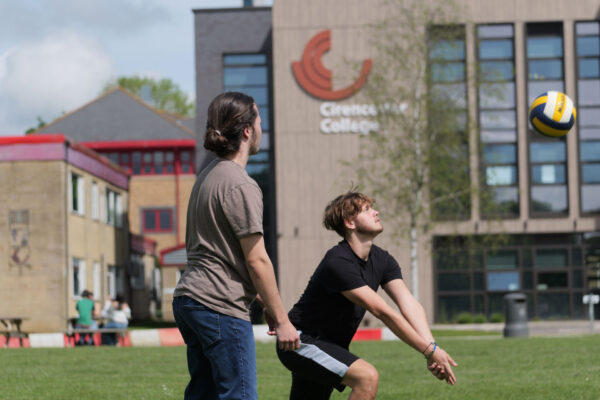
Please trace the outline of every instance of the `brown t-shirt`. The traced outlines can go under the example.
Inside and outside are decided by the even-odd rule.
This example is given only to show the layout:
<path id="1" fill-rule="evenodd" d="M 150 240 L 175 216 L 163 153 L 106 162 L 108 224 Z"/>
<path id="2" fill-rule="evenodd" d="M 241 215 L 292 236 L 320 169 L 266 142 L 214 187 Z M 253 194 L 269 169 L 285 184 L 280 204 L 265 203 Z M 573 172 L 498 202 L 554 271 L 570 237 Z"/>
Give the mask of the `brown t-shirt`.
<path id="1" fill-rule="evenodd" d="M 258 185 L 239 164 L 218 157 L 206 167 L 199 175 L 192 190 L 188 206 L 186 234 L 187 267 L 175 289 L 174 296 L 189 296 L 215 311 L 249 321 L 249 305 L 256 295 L 256 291 L 249 275 L 239 239 L 251 234 L 263 233 L 263 225 L 262 221 L 263 209 L 262 193 Z"/>

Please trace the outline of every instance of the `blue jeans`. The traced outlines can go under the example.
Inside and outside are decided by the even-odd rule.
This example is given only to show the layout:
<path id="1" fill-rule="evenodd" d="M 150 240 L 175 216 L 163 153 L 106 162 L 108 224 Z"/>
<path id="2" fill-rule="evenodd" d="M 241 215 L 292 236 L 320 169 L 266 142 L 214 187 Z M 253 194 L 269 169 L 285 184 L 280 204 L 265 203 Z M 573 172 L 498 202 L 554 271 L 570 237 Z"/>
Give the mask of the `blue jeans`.
<path id="1" fill-rule="evenodd" d="M 93 345 L 94 343 L 93 339 L 93 335 L 89 333 L 85 333 L 83 334 L 79 334 L 79 340 L 77 344 L 82 345 Z M 88 326 L 89 325 L 82 325 L 78 323 L 76 323 L 75 328 L 78 329 L 98 329 L 97 321 L 93 320 L 92 319 L 92 324 Z"/>
<path id="2" fill-rule="evenodd" d="M 104 345 L 116 345 L 118 341 L 117 338 L 117 333 L 101 333 L 101 343 Z M 108 329 L 123 329 L 127 328 L 128 324 L 124 323 L 114 322 L 116 321 L 111 321 L 102 327 Z"/>
<path id="3" fill-rule="evenodd" d="M 258 400 L 254 334 L 251 323 L 247 321 L 215 312 L 196 301 L 186 296 L 178 296 L 173 299 L 173 311 L 177 325 L 187 346 L 187 354 L 188 368 L 191 379 L 185 390 L 185 400 L 193 399 L 212 400 L 222 399 L 233 400 Z"/>

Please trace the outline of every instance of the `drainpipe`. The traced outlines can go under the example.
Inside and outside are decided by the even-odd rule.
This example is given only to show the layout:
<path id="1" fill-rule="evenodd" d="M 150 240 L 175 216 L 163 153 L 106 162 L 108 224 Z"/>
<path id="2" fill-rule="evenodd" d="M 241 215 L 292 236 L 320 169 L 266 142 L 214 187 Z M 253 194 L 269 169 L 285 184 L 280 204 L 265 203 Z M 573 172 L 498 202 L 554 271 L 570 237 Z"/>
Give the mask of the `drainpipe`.
<path id="1" fill-rule="evenodd" d="M 181 243 L 180 240 L 179 219 L 180 219 L 179 211 L 180 207 L 179 203 L 180 195 L 179 180 L 179 176 L 181 169 L 179 157 L 179 151 L 177 151 L 177 157 L 175 157 L 175 192 L 176 190 L 175 197 L 176 202 L 175 205 L 175 218 L 176 240 L 177 245 Z"/>
<path id="2" fill-rule="evenodd" d="M 65 247 L 65 259 L 66 263 L 65 282 L 65 299 L 64 322 L 66 325 L 69 317 L 69 299 L 70 295 L 69 278 L 69 238 L 68 234 L 69 210 L 69 180 L 70 176 L 69 163 L 68 151 L 69 147 L 69 142 L 65 140 L 65 165 L 66 171 L 65 194 L 65 210 L 64 225 Z"/>

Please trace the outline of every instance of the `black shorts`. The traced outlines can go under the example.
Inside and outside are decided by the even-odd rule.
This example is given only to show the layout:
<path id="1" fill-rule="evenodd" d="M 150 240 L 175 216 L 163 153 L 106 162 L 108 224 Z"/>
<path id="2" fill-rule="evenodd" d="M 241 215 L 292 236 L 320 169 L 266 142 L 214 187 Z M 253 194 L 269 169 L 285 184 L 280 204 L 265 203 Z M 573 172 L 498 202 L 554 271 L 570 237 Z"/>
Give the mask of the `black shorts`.
<path id="1" fill-rule="evenodd" d="M 334 387 L 341 392 L 346 386 L 340 383 L 350 365 L 360 358 L 353 354 L 347 349 L 339 345 L 300 332 L 301 347 L 294 351 L 282 351 L 277 345 L 277 354 L 284 366 L 292 372 L 292 387 L 290 395 L 291 400 L 301 399 L 312 400 L 328 399 Z"/>

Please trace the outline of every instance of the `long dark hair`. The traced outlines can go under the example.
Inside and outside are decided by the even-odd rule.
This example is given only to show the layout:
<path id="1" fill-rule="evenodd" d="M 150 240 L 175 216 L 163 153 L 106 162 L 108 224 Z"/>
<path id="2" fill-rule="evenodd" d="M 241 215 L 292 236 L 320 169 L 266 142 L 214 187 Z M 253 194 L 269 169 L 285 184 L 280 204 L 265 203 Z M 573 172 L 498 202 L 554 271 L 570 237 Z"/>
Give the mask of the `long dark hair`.
<path id="1" fill-rule="evenodd" d="M 239 149 L 243 132 L 246 127 L 253 127 L 255 121 L 257 117 L 257 113 L 254 107 L 254 99 L 246 94 L 235 92 L 225 92 L 214 98 L 208 108 L 207 115 L 206 131 L 204 138 L 204 148 L 217 154 L 218 156 L 223 157 L 236 153 Z"/>

